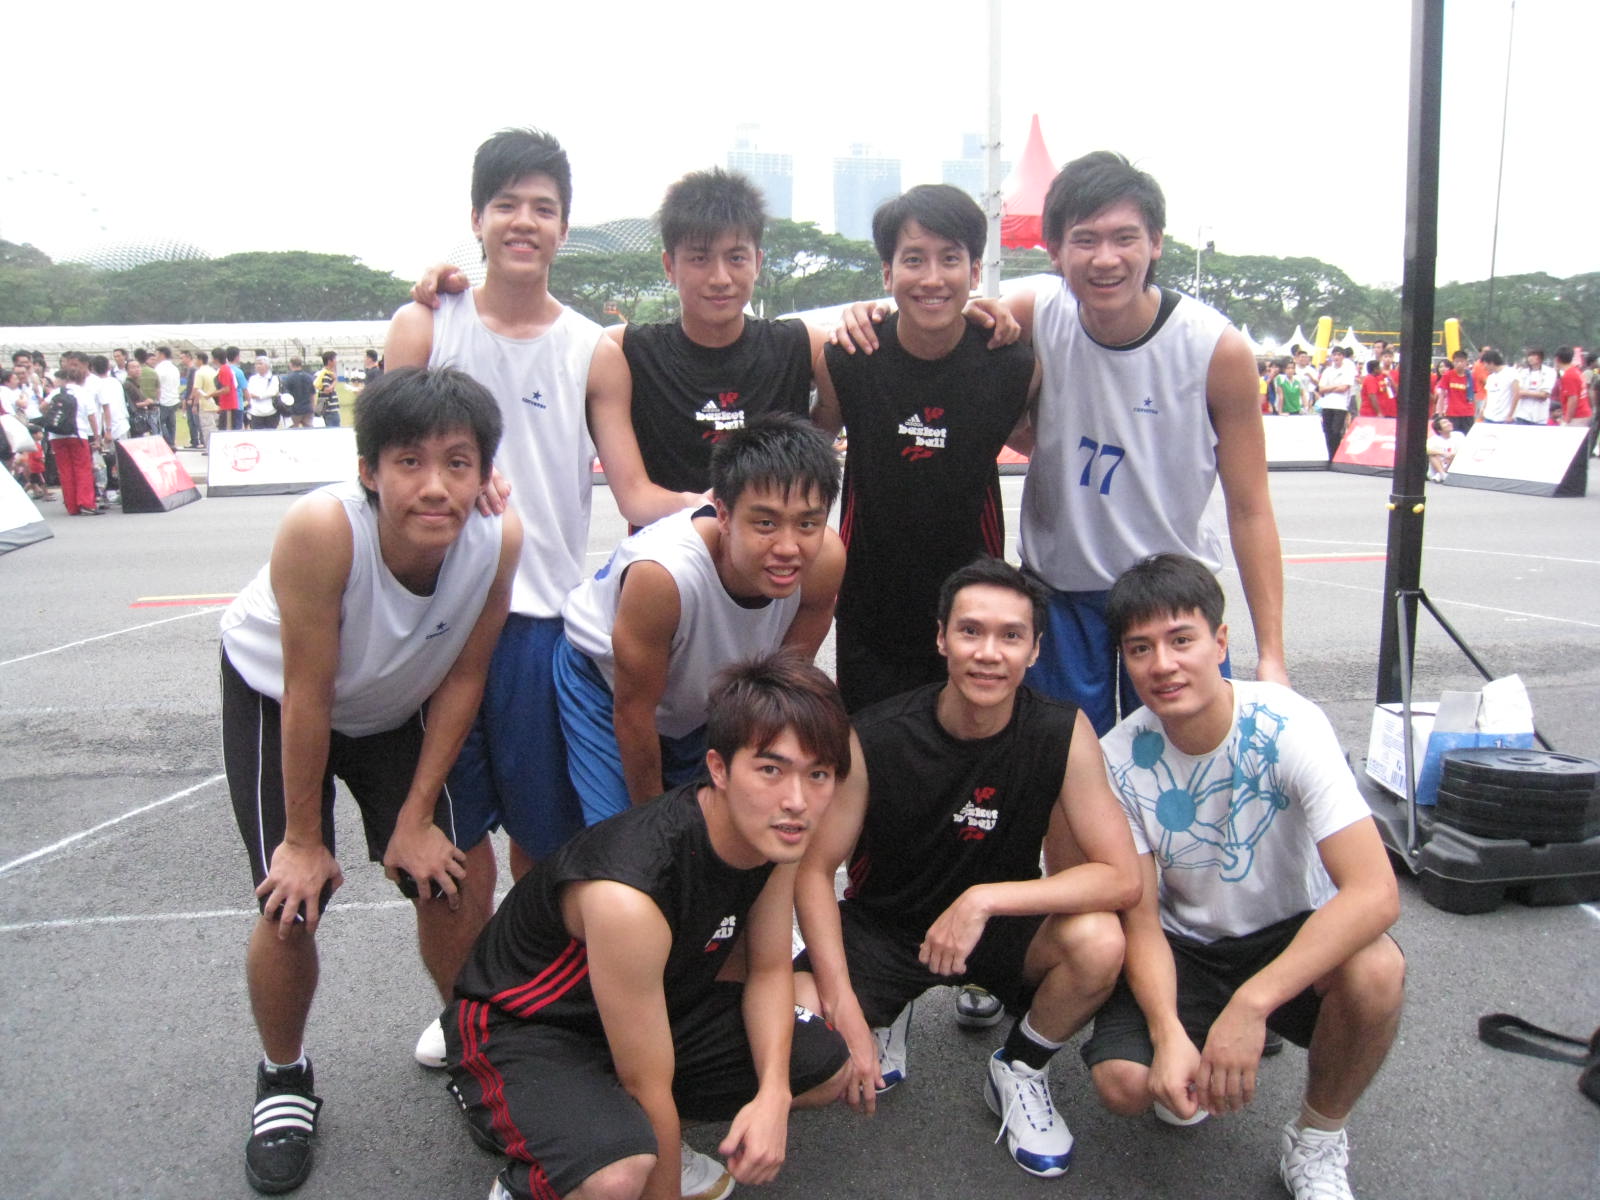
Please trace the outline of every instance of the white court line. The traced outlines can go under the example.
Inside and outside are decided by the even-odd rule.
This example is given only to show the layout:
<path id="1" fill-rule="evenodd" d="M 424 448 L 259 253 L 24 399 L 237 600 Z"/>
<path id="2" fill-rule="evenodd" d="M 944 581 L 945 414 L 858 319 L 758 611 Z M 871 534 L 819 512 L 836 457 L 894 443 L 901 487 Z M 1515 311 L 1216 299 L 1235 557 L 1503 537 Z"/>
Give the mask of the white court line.
<path id="1" fill-rule="evenodd" d="M 1541 613 L 1535 613 L 1507 609 L 1465 601 L 1430 597 L 1437 606 L 1450 605 L 1471 608 L 1515 617 L 1571 624 L 1593 629 L 1600 629 L 1600 623 L 1584 621 Z M 1384 589 L 1290 575 L 1286 573 L 1284 577 L 1298 582 L 1360 591 L 1375 595 L 1384 595 Z"/>
<path id="2" fill-rule="evenodd" d="M 1452 547 L 1425 543 L 1424 550 L 1503 557 L 1508 557 L 1583 565 L 1600 565 L 1600 560 L 1596 560 L 1550 555 L 1530 554 L 1474 548 Z M 1299 542 L 1322 545 L 1343 545 L 1384 548 L 1388 543 L 1373 541 L 1356 541 L 1345 539 L 1321 539 L 1297 537 L 1283 537 L 1282 542 Z"/>
<path id="3" fill-rule="evenodd" d="M 1585 903 L 1578 906 L 1600 923 L 1600 905 L 1592 903 Z"/>
<path id="4" fill-rule="evenodd" d="M 259 914 L 257 908 L 207 910 L 171 913 L 131 914 L 46 920 L 0 925 L 0 934 L 32 931 L 80 928 L 93 926 L 168 921 L 189 921 L 217 919 L 253 918 Z M 412 906 L 408 899 L 377 902 L 354 902 L 333 905 L 332 912 L 362 911 L 378 911 Z"/>
<path id="5" fill-rule="evenodd" d="M 171 622 L 214 613 L 227 605 L 210 606 L 193 611 L 94 636 L 0 662 L 0 668 L 32 659 L 81 646 L 105 639 Z"/>
<path id="6" fill-rule="evenodd" d="M 4 875 L 17 867 L 59 851 L 83 839 L 126 820 L 195 793 L 225 778 L 225 774 L 220 772 L 195 785 L 141 806 L 89 828 L 70 835 L 51 844 L 31 852 L 0 866 L 0 875 Z"/>

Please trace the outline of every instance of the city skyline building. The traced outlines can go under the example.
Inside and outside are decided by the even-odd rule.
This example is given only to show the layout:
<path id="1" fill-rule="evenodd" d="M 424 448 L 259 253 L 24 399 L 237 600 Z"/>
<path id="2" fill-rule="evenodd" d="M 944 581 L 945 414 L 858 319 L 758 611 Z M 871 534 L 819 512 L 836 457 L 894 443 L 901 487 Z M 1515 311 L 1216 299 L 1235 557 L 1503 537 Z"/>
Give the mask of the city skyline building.
<path id="1" fill-rule="evenodd" d="M 879 204 L 901 193 L 901 159 L 872 155 L 865 143 L 852 143 L 848 157 L 833 158 L 834 216 L 835 232 L 855 240 L 871 240 L 871 217 Z"/>
<path id="2" fill-rule="evenodd" d="M 794 155 L 760 148 L 759 125 L 740 124 L 734 146 L 727 153 L 727 169 L 744 174 L 759 188 L 764 197 L 769 218 L 793 219 Z"/>
<path id="3" fill-rule="evenodd" d="M 962 137 L 962 156 L 958 159 L 946 159 L 941 161 L 941 178 L 944 183 L 958 187 L 967 192 L 983 208 L 986 176 L 986 156 L 983 146 L 983 136 L 977 133 L 964 133 Z M 1002 160 L 1000 167 L 1000 178 L 1003 182 L 1010 173 L 1012 163 Z"/>

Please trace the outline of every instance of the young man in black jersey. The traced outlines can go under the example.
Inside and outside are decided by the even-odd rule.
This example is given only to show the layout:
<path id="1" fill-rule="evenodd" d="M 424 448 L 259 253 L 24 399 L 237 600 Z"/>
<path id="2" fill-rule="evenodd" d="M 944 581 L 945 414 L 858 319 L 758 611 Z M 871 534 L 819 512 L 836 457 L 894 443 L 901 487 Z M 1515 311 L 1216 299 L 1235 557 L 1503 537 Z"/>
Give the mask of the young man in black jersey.
<path id="1" fill-rule="evenodd" d="M 847 1040 L 852 1057 L 844 1096 L 851 1105 L 871 1112 L 877 1094 L 905 1078 L 904 1037 L 910 1002 L 930 986 L 975 980 L 1003 999 L 1018 1019 L 985 1074 L 985 1095 L 1017 1164 L 1034 1175 L 1059 1176 L 1069 1165 L 1074 1139 L 1053 1106 L 1046 1075 L 1049 1060 L 1110 994 L 1121 966 L 1124 942 L 1116 913 L 1138 902 L 1140 885 L 1132 838 L 1119 815 L 1092 726 L 1076 707 L 1035 694 L 1021 680 L 1038 653 L 1044 602 L 1039 587 L 1003 561 L 985 557 L 951 574 L 940 593 L 937 646 L 947 662 L 947 679 L 877 704 L 856 716 L 851 770 L 801 864 L 795 894 L 807 950 L 796 965 L 815 974 L 796 978 L 802 1003 L 817 1007 Z M 850 883 L 843 903 L 835 901 L 834 873 L 848 856 Z M 1050 874 L 1040 875 L 1041 848 Z"/>
<path id="2" fill-rule="evenodd" d="M 721 1197 L 738 1181 L 753 1184 L 773 1179 L 784 1161 L 789 1109 L 820 1106 L 838 1098 L 849 1056 L 841 1037 L 812 1014 L 794 1009 L 794 982 L 789 960 L 795 865 L 852 764 L 848 722 L 834 685 L 814 666 L 782 653 L 727 669 L 711 690 L 705 784 L 689 784 L 583 832 L 520 879 L 479 938 L 444 1014 L 453 1087 L 477 1143 L 509 1156 L 490 1197 Z M 680 1166 L 679 1132 L 681 1120 L 732 1120 L 720 1147 L 729 1171 L 693 1182 Z"/>
<path id="3" fill-rule="evenodd" d="M 839 531 L 849 554 L 839 599 L 836 674 L 849 712 L 945 677 L 945 662 L 934 646 L 938 591 L 946 576 L 978 555 L 1004 556 L 1004 524 L 996 459 L 1024 415 L 1037 370 L 1027 346 L 987 347 L 988 334 L 965 321 L 963 311 L 979 279 L 988 223 L 979 205 L 957 187 L 943 184 L 917 186 L 879 206 L 873 217 L 873 237 L 897 311 L 880 327 L 878 353 L 857 356 L 830 345 L 817 366 L 813 421 L 830 432 L 850 431 Z"/>

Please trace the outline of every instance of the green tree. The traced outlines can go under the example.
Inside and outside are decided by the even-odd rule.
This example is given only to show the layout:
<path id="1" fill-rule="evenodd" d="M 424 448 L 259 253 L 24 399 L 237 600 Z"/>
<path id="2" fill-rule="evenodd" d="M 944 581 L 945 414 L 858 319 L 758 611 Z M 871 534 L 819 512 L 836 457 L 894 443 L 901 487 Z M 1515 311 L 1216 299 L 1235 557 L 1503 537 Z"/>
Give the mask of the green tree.
<path id="1" fill-rule="evenodd" d="M 763 238 L 763 263 L 752 302 L 766 317 L 871 298 L 883 295 L 881 266 L 872 244 L 822 232 L 814 223 L 775 219 L 770 222 Z"/>
<path id="2" fill-rule="evenodd" d="M 107 322 L 116 323 L 269 322 L 303 320 L 353 320 L 386 318 L 408 298 L 409 286 L 391 274 L 366 267 L 351 256 L 300 252 L 247 252 L 216 259 L 150 263 L 107 275 Z"/>
<path id="3" fill-rule="evenodd" d="M 613 323 L 613 315 L 605 311 L 609 304 L 615 307 L 616 315 L 630 322 L 640 318 L 640 310 L 646 299 L 656 299 L 672 292 L 663 270 L 659 250 L 637 252 L 579 253 L 558 256 L 550 274 L 550 291 L 557 299 L 601 324 Z"/>
<path id="4" fill-rule="evenodd" d="M 104 321 L 106 294 L 103 274 L 82 266 L 50 264 L 45 266 L 0 265 L 0 325 L 34 326 L 99 324 Z"/>

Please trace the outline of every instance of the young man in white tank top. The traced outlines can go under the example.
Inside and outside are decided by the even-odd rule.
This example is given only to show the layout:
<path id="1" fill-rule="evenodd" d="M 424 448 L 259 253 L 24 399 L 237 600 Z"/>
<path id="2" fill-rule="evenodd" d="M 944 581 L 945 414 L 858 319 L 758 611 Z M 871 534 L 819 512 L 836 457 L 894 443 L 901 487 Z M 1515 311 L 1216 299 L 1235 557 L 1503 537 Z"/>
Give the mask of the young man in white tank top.
<path id="1" fill-rule="evenodd" d="M 838 491 L 839 467 L 828 436 L 795 414 L 773 412 L 719 441 L 711 460 L 713 505 L 669 516 L 626 539 L 596 574 L 573 590 L 563 610 L 565 631 L 555 651 L 556 684 L 572 782 L 580 797 L 586 823 L 594 823 L 697 777 L 704 768 L 707 697 L 712 676 L 733 662 L 791 647 L 809 662 L 827 634 L 845 561 L 845 547 L 826 521 Z"/>
<path id="2" fill-rule="evenodd" d="M 1230 540 L 1256 631 L 1258 678 L 1287 684 L 1283 647 L 1281 551 L 1268 488 L 1255 362 L 1241 334 L 1216 310 L 1154 284 L 1154 265 L 1162 250 L 1164 199 L 1156 181 L 1117 154 L 1099 150 L 1066 165 L 1051 186 L 1043 216 L 1044 235 L 1063 285 L 1013 300 L 1012 312 L 1034 344 L 1045 377 L 1035 415 L 1036 442 L 1024 494 L 1021 522 L 1021 555 L 1025 566 L 1052 588 L 1050 628 L 1030 684 L 1084 706 L 1102 735 L 1116 719 L 1117 650 L 1101 616 L 1105 594 L 1120 573 L 1152 552 L 1181 551 L 1221 569 L 1220 541 L 1202 520 L 1214 481 L 1221 480 Z M 1124 708 L 1135 703 L 1130 687 L 1124 687 Z"/>
<path id="3" fill-rule="evenodd" d="M 302 1040 L 317 981 L 316 929 L 329 898 L 344 880 L 333 844 L 334 776 L 344 779 L 359 807 L 370 853 L 415 904 L 421 955 L 444 999 L 493 903 L 493 858 L 488 843 L 464 837 L 444 781 L 478 709 L 491 656 L 505 617 L 522 542 L 516 514 L 486 518 L 475 509 L 501 434 L 500 414 L 485 389 L 460 372 L 408 370 L 393 373 L 364 395 L 356 430 L 361 484 L 331 485 L 295 503 L 279 528 L 270 563 L 240 594 L 222 619 L 223 743 L 237 823 L 249 852 L 261 914 L 249 943 L 247 970 L 252 1007 L 263 1047 L 252 1133 L 246 1149 L 246 1179 L 259 1191 L 278 1194 L 298 1186 L 311 1172 L 311 1141 L 320 1105 Z"/>

